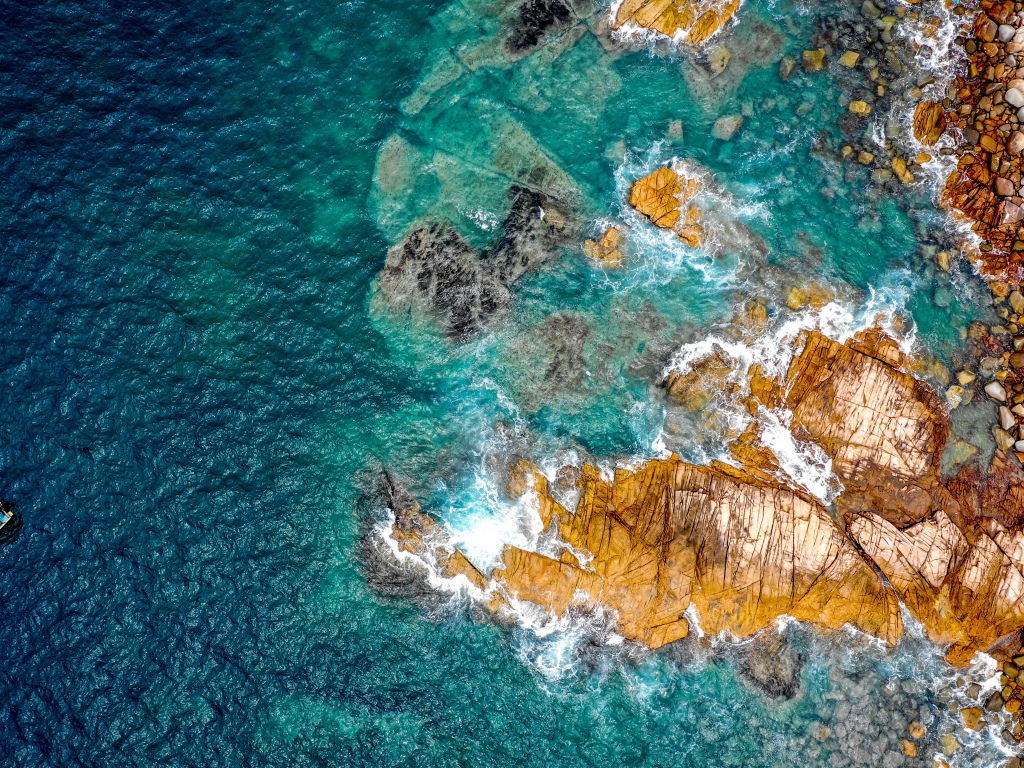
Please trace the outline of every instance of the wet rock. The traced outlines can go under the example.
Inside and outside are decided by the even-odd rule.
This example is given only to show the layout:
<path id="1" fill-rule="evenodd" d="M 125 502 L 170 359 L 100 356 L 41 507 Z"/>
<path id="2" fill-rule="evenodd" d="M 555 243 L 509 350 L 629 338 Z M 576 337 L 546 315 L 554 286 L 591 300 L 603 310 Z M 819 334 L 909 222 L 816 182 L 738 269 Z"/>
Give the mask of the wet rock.
<path id="1" fill-rule="evenodd" d="M 820 71 L 824 68 L 826 53 L 825 49 L 816 49 L 814 50 L 805 50 L 802 54 L 802 59 L 803 67 L 809 72 L 816 72 Z"/>
<path id="2" fill-rule="evenodd" d="M 1019 155 L 1024 149 L 1024 133 L 1016 130 L 1011 136 L 1007 144 L 1007 151 L 1015 155 Z"/>
<path id="3" fill-rule="evenodd" d="M 986 384 L 984 388 L 985 393 L 992 399 L 1001 402 L 1005 402 L 1007 397 L 1006 390 L 1001 382 L 994 380 Z"/>
<path id="4" fill-rule="evenodd" d="M 731 58 L 729 50 L 723 44 L 712 50 L 708 55 L 707 65 L 707 69 L 712 78 L 716 77 L 724 72 L 728 65 Z"/>
<path id="5" fill-rule="evenodd" d="M 941 104 L 929 101 L 923 101 L 916 107 L 913 119 L 913 130 L 915 138 L 925 146 L 934 145 L 945 129 L 946 125 L 945 112 Z"/>
<path id="6" fill-rule="evenodd" d="M 990 18 L 986 14 L 981 13 L 976 20 L 974 28 L 976 37 L 984 42 L 991 42 L 996 38 L 998 31 L 998 25 Z"/>
<path id="7" fill-rule="evenodd" d="M 417 223 L 401 243 L 390 250 L 380 278 L 381 293 L 393 307 L 419 306 L 441 317 L 447 334 L 458 341 L 476 334 L 488 318 L 507 309 L 511 301 L 510 287 L 524 274 L 555 255 L 558 249 L 569 244 L 574 234 L 571 211 L 553 199 L 523 187 L 513 186 L 509 192 L 514 201 L 504 222 L 502 235 L 493 247 L 482 252 L 470 246 L 451 224 L 444 222 Z"/>
<path id="8" fill-rule="evenodd" d="M 704 240 L 704 231 L 699 222 L 701 214 L 698 208 L 688 204 L 700 187 L 700 183 L 694 175 L 687 175 L 685 165 L 677 163 L 670 167 L 663 167 L 633 183 L 629 197 L 629 204 L 659 227 L 671 229 L 685 242 L 692 247 L 698 247 Z"/>
<path id="9" fill-rule="evenodd" d="M 999 422 L 1002 429 L 1008 431 L 1012 429 L 1015 425 L 1016 421 L 1015 417 L 1006 406 L 1002 405 L 998 408 Z"/>
<path id="10" fill-rule="evenodd" d="M 689 44 L 698 45 L 717 33 L 733 16 L 740 6 L 740 0 L 728 0 L 720 6 L 705 10 L 705 6 L 695 0 L 678 0 L 672 3 L 661 0 L 624 0 L 618 7 L 612 27 L 617 29 L 627 24 L 632 24 L 658 32 L 672 38 L 682 32 Z"/>
<path id="11" fill-rule="evenodd" d="M 860 57 L 860 53 L 853 51 L 847 51 L 839 58 L 839 63 L 843 66 L 849 68 L 855 68 Z"/>
<path id="12" fill-rule="evenodd" d="M 877 6 L 870 0 L 864 0 L 864 1 L 861 7 L 861 12 L 863 16 L 872 19 L 876 19 L 881 16 L 881 12 Z"/>
<path id="13" fill-rule="evenodd" d="M 864 101 L 860 100 L 854 100 L 849 103 L 849 111 L 861 117 L 868 117 L 871 113 L 872 109 L 871 105 Z"/>
<path id="14" fill-rule="evenodd" d="M 587 239 L 583 244 L 583 251 L 586 256 L 610 268 L 616 268 L 622 265 L 623 257 L 622 247 L 623 241 L 621 234 L 616 227 L 609 227 L 599 241 Z"/>
<path id="15" fill-rule="evenodd" d="M 961 709 L 961 716 L 965 726 L 971 730 L 979 730 L 981 726 L 981 719 L 983 715 L 983 711 L 977 707 L 970 707 Z"/>
<path id="16" fill-rule="evenodd" d="M 1019 315 L 1024 313 L 1024 295 L 1020 291 L 1015 289 L 1008 295 L 1008 301 L 1013 312 Z"/>

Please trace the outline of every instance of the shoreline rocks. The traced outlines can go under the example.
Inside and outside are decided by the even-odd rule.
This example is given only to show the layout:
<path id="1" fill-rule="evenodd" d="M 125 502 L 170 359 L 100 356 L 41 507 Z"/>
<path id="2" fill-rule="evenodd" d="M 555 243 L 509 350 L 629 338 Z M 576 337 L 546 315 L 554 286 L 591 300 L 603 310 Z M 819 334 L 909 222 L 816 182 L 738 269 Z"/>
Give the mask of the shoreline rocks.
<path id="1" fill-rule="evenodd" d="M 482 591 L 491 611 L 507 611 L 509 598 L 536 603 L 560 615 L 571 609 L 602 606 L 615 612 L 622 636 L 655 649 L 690 634 L 688 611 L 693 606 L 707 635 L 727 631 L 741 638 L 757 634 L 785 614 L 830 631 L 849 625 L 891 644 L 902 635 L 900 600 L 935 642 L 949 645 L 948 660 L 965 665 L 977 650 L 1012 655 L 1020 650 L 1024 608 L 1024 475 L 1013 458 L 995 481 L 967 470 L 943 484 L 937 464 L 949 434 L 949 418 L 938 396 L 905 370 L 913 365 L 883 333 L 873 330 L 841 344 L 811 331 L 781 382 L 751 370 L 750 407 L 789 408 L 795 435 L 824 449 L 845 489 L 835 502 L 836 518 L 822 503 L 778 473 L 778 460 L 752 428 L 732 445 L 734 463 L 689 464 L 676 456 L 607 475 L 587 464 L 575 474 L 579 501 L 573 511 L 558 503 L 539 469 L 522 460 L 510 470 L 509 495 L 535 493 L 546 541 L 558 543 L 557 551 L 534 552 L 506 545 L 499 567 L 485 577 L 457 553 L 433 521 L 397 517 L 390 534 L 401 550 L 433 559 L 448 579 L 461 574 Z M 429 554 L 438 545 L 445 555 Z"/>

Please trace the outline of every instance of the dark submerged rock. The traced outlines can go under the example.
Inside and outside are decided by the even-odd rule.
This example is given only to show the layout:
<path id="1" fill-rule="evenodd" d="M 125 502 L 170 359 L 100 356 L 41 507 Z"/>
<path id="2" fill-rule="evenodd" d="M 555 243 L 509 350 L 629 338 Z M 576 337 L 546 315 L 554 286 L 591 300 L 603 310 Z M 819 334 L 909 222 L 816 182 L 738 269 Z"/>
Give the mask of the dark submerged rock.
<path id="1" fill-rule="evenodd" d="M 537 47 L 549 31 L 563 29 L 568 26 L 573 16 L 572 11 L 563 0 L 526 0 L 520 5 L 516 24 L 506 41 L 507 48 L 511 53 L 523 54 Z"/>
<path id="2" fill-rule="evenodd" d="M 772 699 L 791 699 L 799 692 L 801 684 L 801 672 L 806 661 L 806 653 L 796 645 L 794 634 L 786 629 L 781 632 L 769 629 L 755 636 L 752 641 L 739 651 L 739 674 L 746 681 Z"/>
<path id="3" fill-rule="evenodd" d="M 556 255 L 558 249 L 572 242 L 575 232 L 571 210 L 547 195 L 520 186 L 510 188 L 512 206 L 504 221 L 502 235 L 494 246 L 484 251 L 475 248 L 447 221 L 416 224 L 403 241 L 390 250 L 380 280 L 381 289 L 391 304 L 398 306 L 422 306 L 442 317 L 447 335 L 457 340 L 467 339 L 479 331 L 487 319 L 506 310 L 511 302 L 511 286 L 525 274 Z"/>

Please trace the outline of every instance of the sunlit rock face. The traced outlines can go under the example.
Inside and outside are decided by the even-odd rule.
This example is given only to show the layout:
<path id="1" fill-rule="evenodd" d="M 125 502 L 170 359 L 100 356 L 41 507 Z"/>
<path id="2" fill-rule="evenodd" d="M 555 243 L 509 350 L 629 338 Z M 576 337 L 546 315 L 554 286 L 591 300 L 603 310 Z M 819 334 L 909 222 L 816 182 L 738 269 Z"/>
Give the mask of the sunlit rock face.
<path id="1" fill-rule="evenodd" d="M 719 4 L 698 0 L 624 0 L 617 9 L 613 26 L 618 29 L 628 24 L 657 32 L 670 37 L 681 35 L 686 42 L 695 45 L 702 43 L 716 33 L 733 17 L 740 5 L 739 0 L 732 0 Z"/>

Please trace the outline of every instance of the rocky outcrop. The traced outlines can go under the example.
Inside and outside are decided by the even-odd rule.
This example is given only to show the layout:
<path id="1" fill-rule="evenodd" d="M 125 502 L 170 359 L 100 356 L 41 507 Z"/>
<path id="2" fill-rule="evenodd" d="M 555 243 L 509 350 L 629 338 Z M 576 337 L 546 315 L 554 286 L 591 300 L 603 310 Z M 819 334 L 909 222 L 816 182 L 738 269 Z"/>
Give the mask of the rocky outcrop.
<path id="1" fill-rule="evenodd" d="M 599 241 L 588 239 L 583 242 L 583 252 L 589 258 L 609 268 L 616 268 L 621 266 L 624 258 L 623 251 L 623 236 L 615 226 L 608 228 Z"/>
<path id="2" fill-rule="evenodd" d="M 781 401 L 793 415 L 796 436 L 816 443 L 832 458 L 834 471 L 846 489 L 837 507 L 841 514 L 853 509 L 881 509 L 889 520 L 902 525 L 922 520 L 949 496 L 940 481 L 940 460 L 952 426 L 942 400 L 928 386 L 900 368 L 908 362 L 892 340 L 877 334 L 862 335 L 844 346 L 818 333 L 810 333 L 801 354 L 792 362 Z"/>
<path id="3" fill-rule="evenodd" d="M 556 255 L 559 249 L 573 241 L 575 232 L 571 211 L 550 197 L 525 187 L 513 186 L 510 191 L 512 205 L 503 225 L 503 233 L 498 242 L 485 251 L 474 249 L 448 222 L 426 222 L 415 225 L 403 241 L 390 250 L 380 278 L 380 291 L 393 308 L 421 307 L 441 318 L 447 335 L 458 340 L 466 339 L 479 331 L 487 319 L 506 310 L 511 302 L 511 286 L 525 274 Z"/>
<path id="4" fill-rule="evenodd" d="M 633 183 L 629 196 L 629 204 L 659 227 L 674 231 L 678 237 L 692 247 L 698 247 L 704 240 L 704 228 L 700 225 L 701 211 L 696 207 L 688 204 L 701 187 L 700 181 L 694 176 L 688 175 L 682 165 L 662 167 Z"/>
<path id="5" fill-rule="evenodd" d="M 698 45 L 717 33 L 733 16 L 739 8 L 740 0 L 727 0 L 717 7 L 708 8 L 707 4 L 696 0 L 624 0 L 617 10 L 613 26 L 616 30 L 628 24 L 657 32 L 670 37 L 681 35 L 689 44 Z"/>
<path id="6" fill-rule="evenodd" d="M 510 470 L 509 495 L 534 494 L 543 526 L 543 552 L 506 546 L 499 566 L 485 576 L 448 542 L 442 528 L 411 503 L 399 504 L 391 534 L 399 549 L 429 559 L 443 578 L 464 577 L 482 596 L 490 611 L 504 612 L 520 601 L 536 603 L 558 614 L 600 606 L 614 612 L 620 634 L 655 649 L 689 635 L 693 616 L 710 636 L 726 630 L 739 638 L 758 634 L 784 614 L 828 630 L 849 625 L 892 644 L 902 635 L 900 600 L 935 641 L 949 646 L 948 660 L 963 665 L 980 649 L 1008 658 L 1020 652 L 1024 622 L 1024 473 L 1012 456 L 998 454 L 991 481 L 967 469 L 943 485 L 937 462 L 949 433 L 948 416 L 936 395 L 905 370 L 911 363 L 891 340 L 875 330 L 841 344 L 816 333 L 807 334 L 785 377 L 777 382 L 752 369 L 747 397 L 752 408 L 789 409 L 796 437 L 816 442 L 828 455 L 845 489 L 835 504 L 838 519 L 823 503 L 779 474 L 777 459 L 751 428 L 732 445 L 733 464 L 692 465 L 675 456 L 608 476 L 592 465 L 560 476 L 576 487 L 573 493 L 558 492 L 558 498 L 579 498 L 572 512 L 556 500 L 545 476 L 531 464 L 521 461 Z M 752 662 L 746 673 L 774 696 L 791 696 L 800 661 L 795 656 L 789 667 L 776 669 Z"/>

